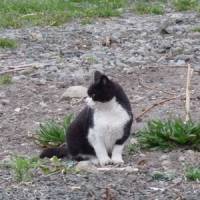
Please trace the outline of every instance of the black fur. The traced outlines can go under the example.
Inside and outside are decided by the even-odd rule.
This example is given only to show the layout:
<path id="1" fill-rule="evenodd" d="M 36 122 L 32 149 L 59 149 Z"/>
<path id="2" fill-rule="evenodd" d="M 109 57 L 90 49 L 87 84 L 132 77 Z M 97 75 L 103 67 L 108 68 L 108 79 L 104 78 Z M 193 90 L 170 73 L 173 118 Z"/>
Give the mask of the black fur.
<path id="1" fill-rule="evenodd" d="M 92 108 L 87 105 L 79 114 L 71 124 L 66 132 L 66 142 L 67 146 L 56 148 L 47 149 L 43 151 L 40 157 L 51 157 L 54 155 L 58 157 L 61 157 L 69 155 L 74 159 L 79 161 L 83 159 L 80 154 L 91 155 L 95 155 L 95 152 L 93 148 L 89 143 L 87 137 L 89 129 L 96 125 L 93 124 L 93 114 L 94 112 Z M 126 141 L 130 134 L 131 125 L 133 120 L 133 117 L 130 104 L 128 99 L 121 86 L 118 84 L 112 81 L 106 76 L 97 71 L 96 71 L 94 75 L 94 82 L 88 89 L 88 96 L 92 98 L 94 101 L 98 101 L 103 103 L 109 101 L 115 96 L 119 104 L 126 110 L 130 117 L 130 119 L 127 123 L 124 128 L 124 135 L 118 140 L 117 140 L 116 144 L 122 144 Z"/>

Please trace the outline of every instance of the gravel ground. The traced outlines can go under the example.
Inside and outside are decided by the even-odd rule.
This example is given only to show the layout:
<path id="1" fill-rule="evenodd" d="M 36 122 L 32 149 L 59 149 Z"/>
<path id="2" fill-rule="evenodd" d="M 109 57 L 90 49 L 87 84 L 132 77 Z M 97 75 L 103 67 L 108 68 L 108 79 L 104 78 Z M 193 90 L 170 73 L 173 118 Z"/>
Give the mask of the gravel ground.
<path id="1" fill-rule="evenodd" d="M 62 95 L 69 86 L 76 85 L 88 86 L 90 82 L 92 73 L 95 69 L 103 71 L 121 84 L 129 96 L 134 113 L 136 117 L 144 110 L 155 103 L 185 92 L 187 62 L 189 61 L 195 70 L 193 74 L 192 83 L 191 113 L 194 120 L 199 120 L 200 106 L 199 78 L 200 72 L 199 62 L 200 58 L 200 33 L 191 31 L 195 27 L 200 25 L 200 15 L 191 12 L 181 13 L 169 12 L 162 16 L 137 16 L 129 12 L 118 18 L 100 19 L 91 24 L 81 25 L 78 20 L 59 27 L 38 27 L 13 30 L 0 30 L 0 37 L 7 37 L 17 39 L 19 46 L 15 50 L 0 49 L 0 72 L 23 66 L 24 70 L 20 70 L 13 74 L 13 84 L 5 86 L 0 86 L 0 160 L 7 159 L 9 155 L 15 153 L 33 156 L 39 154 L 40 150 L 29 137 L 38 127 L 40 122 L 50 119 L 62 119 L 66 114 L 77 113 L 85 105 L 82 99 L 71 99 L 61 100 Z M 36 174 L 31 182 L 25 183 L 16 183 L 9 169 L 0 169 L 0 199 L 15 199 L 19 200 L 32 199 L 68 199 L 72 200 L 85 199 L 100 199 L 111 200 L 115 199 L 156 200 L 170 200 L 196 200 L 200 199 L 200 187 L 199 183 L 187 181 L 184 176 L 185 169 L 191 165 L 199 166 L 200 162 L 200 154 L 191 150 L 174 150 L 170 152 L 148 151 L 139 151 L 130 155 L 126 149 L 124 153 L 125 166 L 137 168 L 138 172 L 121 172 L 111 171 L 107 172 L 71 174 L 64 175 L 58 174 L 45 176 Z M 141 121 L 134 124 L 134 130 L 144 126 L 145 122 L 153 118 L 184 117 L 184 99 L 178 98 L 155 108 L 142 117 Z M 171 179 L 163 180 L 155 180 L 151 175 L 157 171 L 171 175 Z M 138 81 L 143 82 L 143 87 Z"/>

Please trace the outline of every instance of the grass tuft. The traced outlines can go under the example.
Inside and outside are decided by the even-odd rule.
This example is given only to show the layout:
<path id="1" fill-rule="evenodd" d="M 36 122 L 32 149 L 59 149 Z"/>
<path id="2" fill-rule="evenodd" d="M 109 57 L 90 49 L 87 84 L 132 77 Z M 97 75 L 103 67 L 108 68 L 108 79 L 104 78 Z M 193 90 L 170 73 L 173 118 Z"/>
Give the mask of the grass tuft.
<path id="1" fill-rule="evenodd" d="M 7 85 L 12 83 L 12 77 L 9 75 L 0 75 L 0 85 Z"/>
<path id="2" fill-rule="evenodd" d="M 14 174 L 15 178 L 17 182 L 26 181 L 30 181 L 33 175 L 33 171 L 32 170 L 37 167 L 38 159 L 36 158 L 29 158 L 22 156 L 16 156 L 12 158 L 10 163 L 9 164 Z"/>
<path id="3" fill-rule="evenodd" d="M 17 42 L 15 40 L 6 38 L 0 38 L 0 48 L 16 48 L 17 46 Z"/>
<path id="4" fill-rule="evenodd" d="M 11 157 L 11 160 L 2 163 L 1 167 L 5 167 L 11 169 L 13 176 L 14 174 L 14 179 L 18 182 L 24 182 L 31 181 L 33 177 L 37 174 L 37 175 L 41 175 L 41 173 L 47 175 L 49 174 L 60 173 L 64 174 L 69 173 L 78 173 L 79 171 L 75 169 L 76 162 L 70 161 L 64 162 L 56 157 L 52 157 L 51 159 L 39 159 L 38 157 L 34 157 L 30 158 L 29 157 L 16 155 Z"/>
<path id="5" fill-rule="evenodd" d="M 160 15 L 164 14 L 164 8 L 163 4 L 158 3 L 156 2 L 157 3 L 146 2 L 140 1 L 142 2 L 136 2 L 133 8 L 133 10 L 137 13 L 141 15 L 147 14 L 151 14 Z"/>
<path id="6" fill-rule="evenodd" d="M 200 27 L 196 27 L 191 30 L 194 32 L 200 32 Z"/>
<path id="7" fill-rule="evenodd" d="M 68 115 L 70 116 L 65 117 L 63 123 L 59 123 L 53 120 L 49 121 L 45 123 L 41 124 L 39 130 L 37 130 L 35 139 L 36 143 L 43 147 L 53 147 L 58 146 L 64 143 L 65 141 L 65 130 L 67 130 L 72 120 L 72 115 Z"/>
<path id="8" fill-rule="evenodd" d="M 67 22 L 73 18 L 84 18 L 107 17 L 116 16 L 120 15 L 122 9 L 125 5 L 127 1 L 125 0 L 80 0 L 14 0 L 16 1 L 10 0 L 4 0 L 0 2 L 0 27 L 9 28 L 9 27 L 18 28 L 25 26 L 32 26 L 36 25 L 43 26 L 47 25 L 54 26 L 58 26 L 62 24 Z"/>
<path id="9" fill-rule="evenodd" d="M 186 177 L 188 180 L 195 181 L 200 181 L 200 168 L 191 168 L 193 167 L 189 168 L 186 172 Z"/>
<path id="10" fill-rule="evenodd" d="M 185 147 L 200 150 L 200 123 L 195 123 L 191 121 L 185 123 L 180 119 L 177 119 L 173 120 L 169 120 L 165 121 L 157 120 L 150 121 L 146 127 L 138 132 L 138 140 L 142 148 L 168 149 L 178 147 Z"/>
<path id="11" fill-rule="evenodd" d="M 173 0 L 173 2 L 172 2 L 175 7 L 176 10 L 179 11 L 184 11 L 197 9 L 195 8 L 197 7 L 199 3 L 198 0 Z"/>
<path id="12" fill-rule="evenodd" d="M 168 181 L 173 179 L 173 175 L 172 174 L 168 174 L 164 172 L 156 171 L 154 173 L 153 171 L 152 178 L 153 180 L 162 181 Z"/>

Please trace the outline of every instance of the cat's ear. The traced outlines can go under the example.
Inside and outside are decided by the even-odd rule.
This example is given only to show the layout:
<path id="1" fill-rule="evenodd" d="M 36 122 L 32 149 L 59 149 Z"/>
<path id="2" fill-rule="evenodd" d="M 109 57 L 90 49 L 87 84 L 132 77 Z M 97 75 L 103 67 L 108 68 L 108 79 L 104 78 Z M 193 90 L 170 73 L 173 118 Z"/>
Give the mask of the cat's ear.
<path id="1" fill-rule="evenodd" d="M 102 75 L 102 73 L 98 71 L 95 71 L 94 76 L 94 82 L 96 83 L 100 82 Z"/>
<path id="2" fill-rule="evenodd" d="M 104 85 L 104 86 L 108 84 L 109 80 L 107 76 L 103 75 L 101 77 L 100 84 Z"/>

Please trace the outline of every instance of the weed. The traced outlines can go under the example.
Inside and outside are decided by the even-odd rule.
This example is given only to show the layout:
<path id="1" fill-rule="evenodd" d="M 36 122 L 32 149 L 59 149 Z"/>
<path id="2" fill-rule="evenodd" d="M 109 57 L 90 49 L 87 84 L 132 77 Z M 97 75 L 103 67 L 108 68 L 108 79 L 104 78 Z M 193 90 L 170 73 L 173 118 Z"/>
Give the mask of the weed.
<path id="1" fill-rule="evenodd" d="M 16 48 L 17 46 L 17 42 L 15 40 L 6 38 L 0 38 L 0 48 Z"/>
<path id="2" fill-rule="evenodd" d="M 30 181 L 33 175 L 32 173 L 32 169 L 36 168 L 38 163 L 38 160 L 35 158 L 29 158 L 22 156 L 15 156 L 13 157 L 12 158 L 10 164 L 9 164 L 15 176 L 17 182 L 26 181 Z"/>
<path id="3" fill-rule="evenodd" d="M 130 155 L 139 151 L 140 149 L 140 145 L 138 144 L 128 144 L 127 151 L 128 149 L 128 152 Z"/>
<path id="4" fill-rule="evenodd" d="M 0 75 L 0 85 L 7 85 L 12 83 L 12 77 L 11 76 L 6 74 L 7 75 Z"/>
<path id="5" fill-rule="evenodd" d="M 4 27 L 9 28 L 7 27 L 19 28 L 25 26 L 30 26 L 39 25 L 43 26 L 47 25 L 54 26 L 58 26 L 66 22 L 75 17 L 84 18 L 104 17 L 117 16 L 122 12 L 119 10 L 125 6 L 126 0 L 86 0 L 88 1 L 80 0 L 29 0 L 4 0 L 0 2 L 0 27 Z"/>
<path id="6" fill-rule="evenodd" d="M 191 30 L 194 32 L 200 32 L 200 27 L 196 27 Z"/>
<path id="7" fill-rule="evenodd" d="M 58 146 L 64 143 L 65 141 L 65 132 L 70 124 L 72 119 L 72 115 L 68 115 L 70 116 L 65 117 L 63 123 L 59 123 L 53 120 L 47 122 L 43 124 L 41 124 L 39 130 L 37 130 L 36 138 L 35 139 L 37 144 L 44 147 L 54 146 Z"/>
<path id="8" fill-rule="evenodd" d="M 173 175 L 158 171 L 154 171 L 156 172 L 153 172 L 152 177 L 153 180 L 162 181 L 167 181 L 172 180 L 173 176 Z"/>
<path id="9" fill-rule="evenodd" d="M 186 177 L 188 180 L 195 181 L 200 181 L 200 168 L 195 167 L 197 168 L 192 167 L 190 169 L 189 167 L 186 171 Z"/>
<path id="10" fill-rule="evenodd" d="M 195 123 L 191 121 L 185 123 L 185 122 L 180 119 L 177 119 L 173 120 L 169 120 L 165 121 L 157 120 L 150 121 L 146 127 L 138 132 L 138 140 L 142 148 L 153 148 L 166 149 L 173 148 L 177 146 L 182 147 L 192 148 L 195 149 L 200 150 L 200 125 L 199 123 Z"/>
<path id="11" fill-rule="evenodd" d="M 133 10 L 137 13 L 142 15 L 145 14 L 151 14 L 160 15 L 164 14 L 164 8 L 163 4 L 157 3 L 146 2 L 140 1 L 142 2 L 136 2 L 133 8 Z"/>
<path id="12" fill-rule="evenodd" d="M 197 9 L 195 8 L 197 7 L 199 3 L 198 4 L 198 0 L 173 0 L 172 2 L 175 7 L 177 11 L 184 11 Z"/>

